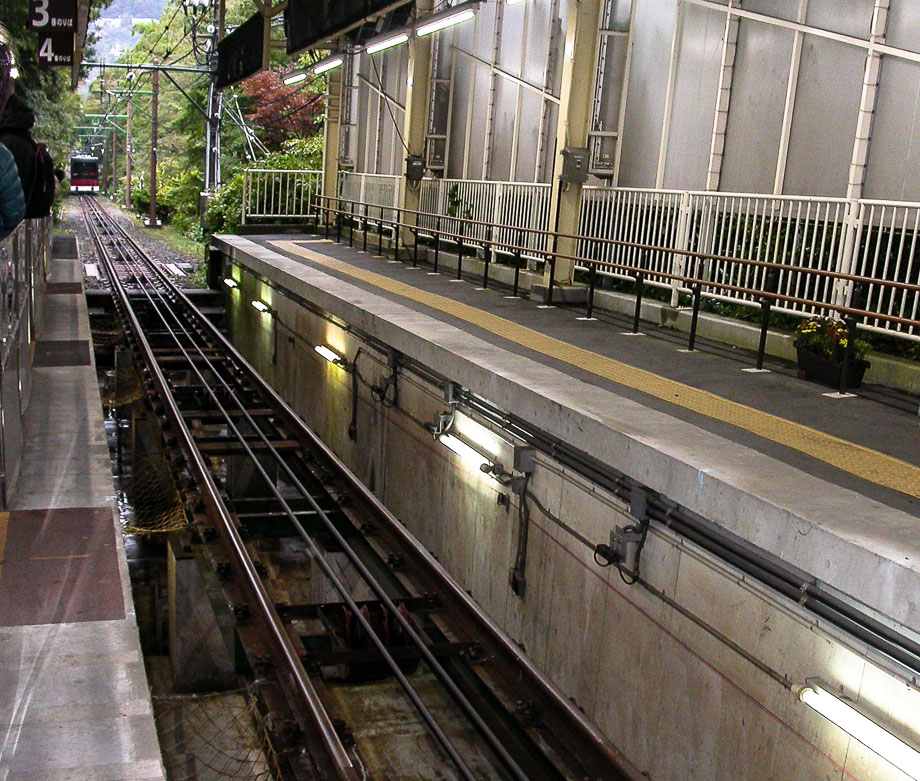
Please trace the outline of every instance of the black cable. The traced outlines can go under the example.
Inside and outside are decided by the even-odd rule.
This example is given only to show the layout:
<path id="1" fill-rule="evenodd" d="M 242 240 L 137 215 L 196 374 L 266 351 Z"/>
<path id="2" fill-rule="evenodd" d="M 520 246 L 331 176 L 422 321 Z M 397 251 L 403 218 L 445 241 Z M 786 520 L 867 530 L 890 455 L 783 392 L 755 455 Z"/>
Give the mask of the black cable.
<path id="1" fill-rule="evenodd" d="M 522 492 L 522 502 L 526 492 L 526 497 L 531 499 L 543 515 L 547 517 L 550 521 L 565 531 L 592 551 L 596 549 L 596 545 L 567 524 L 546 508 L 532 492 L 526 491 L 526 484 Z"/>

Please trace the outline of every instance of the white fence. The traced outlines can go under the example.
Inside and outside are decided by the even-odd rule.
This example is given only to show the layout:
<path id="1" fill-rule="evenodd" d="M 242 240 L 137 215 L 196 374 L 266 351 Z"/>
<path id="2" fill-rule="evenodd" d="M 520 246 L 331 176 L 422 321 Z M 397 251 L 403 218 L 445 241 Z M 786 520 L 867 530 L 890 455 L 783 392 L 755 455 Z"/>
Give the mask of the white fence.
<path id="1" fill-rule="evenodd" d="M 619 263 L 653 272 L 700 277 L 720 284 L 755 290 L 766 288 L 768 268 L 717 259 L 698 260 L 663 250 L 677 250 L 780 264 L 804 270 L 834 272 L 912 285 L 920 284 L 920 204 L 832 198 L 643 189 L 585 187 L 582 205 L 577 253 L 581 258 Z M 442 179 L 426 179 L 421 182 L 420 211 L 436 216 L 420 219 L 421 230 L 461 233 L 471 242 L 488 241 L 523 246 L 536 254 L 546 250 L 546 238 L 537 231 L 549 230 L 551 185 Z M 835 306 L 851 306 L 915 321 L 920 313 L 920 295 L 917 291 L 875 283 L 858 286 L 851 281 L 781 269 L 775 277 L 776 293 Z M 248 170 L 244 195 L 244 217 L 303 217 L 309 213 L 311 196 L 321 185 L 321 172 Z M 400 176 L 342 172 L 337 189 L 342 200 L 370 204 L 369 219 L 397 219 Z M 920 340 L 920 328 L 875 318 L 865 321 L 865 328 Z M 689 290 L 679 282 L 649 276 L 646 282 L 670 289 L 673 305 Z M 706 294 L 724 301 L 753 306 L 758 296 L 724 291 Z M 776 308 L 792 314 L 807 315 L 821 308 L 779 301 Z M 610 270 L 606 275 L 633 280 L 634 272 Z M 609 239 L 645 247 L 612 245 L 601 240 Z M 463 220 L 485 224 L 460 226 Z"/>
<path id="2" fill-rule="evenodd" d="M 426 179 L 421 182 L 420 211 L 447 216 L 447 220 L 441 220 L 441 230 L 456 234 L 460 228 L 460 218 L 489 224 L 464 227 L 465 234 L 473 241 L 491 241 L 528 248 L 533 251 L 545 249 L 547 243 L 545 236 L 527 231 L 545 231 L 549 222 L 551 190 L 548 184 L 515 183 L 442 179 Z M 421 218 L 419 227 L 435 230 L 437 220 L 430 218 Z"/>
<path id="3" fill-rule="evenodd" d="M 313 216 L 312 208 L 315 194 L 322 191 L 323 177 L 322 171 L 312 170 L 289 170 L 247 169 L 244 173 L 244 181 L 242 205 L 242 225 L 257 219 L 283 219 L 302 220 Z"/>
<path id="4" fill-rule="evenodd" d="M 836 272 L 912 284 L 920 283 L 920 204 L 787 196 L 587 187 L 583 198 L 578 255 L 587 258 L 608 261 L 670 274 L 702 275 L 702 279 L 745 288 L 764 289 L 768 268 L 717 260 L 704 260 L 700 269 L 690 267 L 697 261 L 665 252 L 607 244 L 591 239 L 608 238 L 630 243 L 794 266 L 799 269 Z M 893 316 L 916 319 L 920 302 L 918 292 L 871 283 L 865 291 L 856 290 L 851 282 L 821 275 L 779 270 L 776 293 L 836 305 L 850 305 Z M 877 319 L 865 323 L 866 328 L 920 338 L 918 329 Z M 747 305 L 755 304 L 755 296 L 721 292 L 711 297 Z M 817 308 L 779 301 L 777 308 L 793 314 L 810 314 Z M 673 289 L 672 302 L 676 304 L 678 292 L 689 292 L 682 285 L 652 278 L 648 282 Z M 635 274 L 611 270 L 610 275 L 631 280 Z M 863 305 L 861 291 L 867 296 Z"/>
<path id="5" fill-rule="evenodd" d="M 372 174 L 345 172 L 340 172 L 338 186 L 339 197 L 346 201 L 365 204 L 383 208 L 379 209 L 369 209 L 367 216 L 370 220 L 394 221 L 399 203 L 399 191 L 400 177 L 393 175 Z M 356 207 L 360 213 L 363 207 Z"/>
<path id="6" fill-rule="evenodd" d="M 920 284 L 920 204 L 864 200 L 859 203 L 859 211 L 854 232 L 854 247 L 849 272 L 856 275 L 881 279 L 892 282 Z M 866 291 L 865 310 L 917 321 L 920 310 L 920 293 L 871 283 Z M 867 321 L 868 326 L 887 332 L 920 338 L 920 328 L 875 319 Z"/>

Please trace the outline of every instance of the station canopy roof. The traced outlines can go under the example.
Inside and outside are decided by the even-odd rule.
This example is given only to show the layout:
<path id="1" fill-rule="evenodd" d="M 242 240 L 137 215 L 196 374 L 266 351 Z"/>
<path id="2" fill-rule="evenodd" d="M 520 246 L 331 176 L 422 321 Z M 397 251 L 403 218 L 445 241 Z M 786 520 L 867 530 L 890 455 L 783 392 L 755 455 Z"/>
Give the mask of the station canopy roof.
<path id="1" fill-rule="evenodd" d="M 289 0 L 284 15 L 287 43 L 287 53 L 291 55 L 309 48 L 329 49 L 336 48 L 338 39 L 343 38 L 358 47 L 368 40 L 393 28 L 405 26 L 409 20 L 414 3 L 403 0 L 396 2 L 392 0 Z"/>

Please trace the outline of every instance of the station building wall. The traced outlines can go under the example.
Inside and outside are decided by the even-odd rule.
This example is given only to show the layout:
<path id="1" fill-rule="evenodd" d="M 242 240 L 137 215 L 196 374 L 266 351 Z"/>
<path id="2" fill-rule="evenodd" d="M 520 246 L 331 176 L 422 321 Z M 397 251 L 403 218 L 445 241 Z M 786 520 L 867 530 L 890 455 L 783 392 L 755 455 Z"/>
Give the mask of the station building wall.
<path id="1" fill-rule="evenodd" d="M 596 166 L 610 175 L 597 182 L 632 187 L 852 197 L 853 162 L 863 198 L 920 201 L 920 49 L 915 32 L 920 26 L 920 4 L 914 0 L 800 0 L 602 0 L 598 33 L 602 41 L 594 100 L 583 108 L 592 115 Z M 428 132 L 429 163 L 436 175 L 459 179 L 548 182 L 552 176 L 569 0 L 529 0 L 508 7 L 503 1 L 482 3 L 476 20 L 436 36 Z M 352 147 L 343 155 L 360 172 L 400 174 L 405 153 L 396 125 L 402 130 L 408 57 L 406 47 L 355 59 Z M 868 150 L 860 154 L 857 127 L 868 57 L 874 52 L 880 55 L 875 96 L 867 105 L 873 116 Z"/>

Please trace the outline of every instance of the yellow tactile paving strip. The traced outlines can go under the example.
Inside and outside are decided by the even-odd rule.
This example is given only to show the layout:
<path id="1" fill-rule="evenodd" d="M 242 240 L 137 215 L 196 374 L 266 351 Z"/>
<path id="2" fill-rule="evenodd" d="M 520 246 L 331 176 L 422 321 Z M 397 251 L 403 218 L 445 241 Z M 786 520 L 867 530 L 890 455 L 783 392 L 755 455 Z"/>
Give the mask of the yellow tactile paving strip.
<path id="1" fill-rule="evenodd" d="M 559 340 L 482 310 L 357 267 L 316 252 L 295 241 L 271 241 L 274 246 L 307 259 L 312 262 L 465 321 L 521 346 L 624 386 L 635 389 L 683 408 L 738 427 L 770 441 L 789 447 L 865 480 L 916 497 L 920 497 L 920 467 L 877 451 L 841 439 L 817 430 L 729 400 L 712 393 L 683 384 Z"/>

